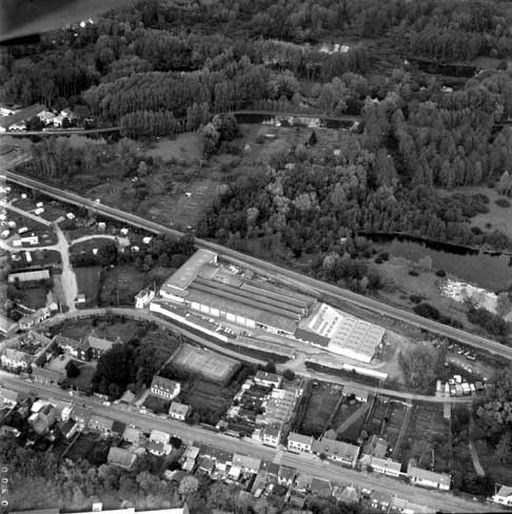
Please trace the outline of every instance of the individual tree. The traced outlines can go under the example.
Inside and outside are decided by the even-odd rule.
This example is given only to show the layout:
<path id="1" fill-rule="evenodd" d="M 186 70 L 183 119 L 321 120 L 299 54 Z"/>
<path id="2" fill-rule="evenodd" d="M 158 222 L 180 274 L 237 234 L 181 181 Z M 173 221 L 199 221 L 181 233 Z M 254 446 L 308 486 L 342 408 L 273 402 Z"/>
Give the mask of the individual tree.
<path id="1" fill-rule="evenodd" d="M 65 368 L 66 370 L 66 374 L 67 378 L 74 378 L 80 375 L 80 370 L 77 366 L 74 360 L 70 360 L 67 364 Z"/>

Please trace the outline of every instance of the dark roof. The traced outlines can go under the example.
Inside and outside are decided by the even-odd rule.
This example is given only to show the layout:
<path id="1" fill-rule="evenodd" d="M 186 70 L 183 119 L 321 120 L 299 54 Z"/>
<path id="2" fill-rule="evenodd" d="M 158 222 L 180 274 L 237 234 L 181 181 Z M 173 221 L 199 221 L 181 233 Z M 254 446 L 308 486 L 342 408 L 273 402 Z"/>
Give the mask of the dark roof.
<path id="1" fill-rule="evenodd" d="M 311 483 L 311 492 L 320 496 L 325 497 L 330 497 L 332 493 L 331 492 L 331 485 L 329 481 L 324 479 L 313 477 Z"/>
<path id="2" fill-rule="evenodd" d="M 296 474 L 296 469 L 292 467 L 284 465 L 280 465 L 279 467 L 278 476 L 283 479 L 288 480 L 293 480 Z"/>
<path id="3" fill-rule="evenodd" d="M 54 342 L 60 346 L 69 346 L 75 349 L 78 349 L 82 343 L 78 340 L 77 340 L 67 337 L 59 335 L 58 335 L 54 337 Z"/>
<path id="4" fill-rule="evenodd" d="M 111 447 L 108 454 L 107 459 L 108 462 L 128 469 L 132 466 L 136 458 L 135 454 L 121 448 L 115 447 Z"/>
<path id="5" fill-rule="evenodd" d="M 263 460 L 260 465 L 260 471 L 265 471 L 270 474 L 273 475 L 277 476 L 279 475 L 280 467 L 279 465 L 270 461 L 267 461 Z"/>
<path id="6" fill-rule="evenodd" d="M 57 382 L 61 380 L 64 376 L 64 373 L 55 370 L 44 368 L 33 367 L 32 374 L 34 376 L 39 376 Z"/>
<path id="7" fill-rule="evenodd" d="M 68 419 L 69 420 L 59 426 L 61 433 L 65 436 L 71 431 L 76 424 L 76 421 L 72 419 Z"/>
<path id="8" fill-rule="evenodd" d="M 112 432 L 122 435 L 124 433 L 126 426 L 126 424 L 122 422 L 115 420 L 114 421 L 112 427 Z"/>

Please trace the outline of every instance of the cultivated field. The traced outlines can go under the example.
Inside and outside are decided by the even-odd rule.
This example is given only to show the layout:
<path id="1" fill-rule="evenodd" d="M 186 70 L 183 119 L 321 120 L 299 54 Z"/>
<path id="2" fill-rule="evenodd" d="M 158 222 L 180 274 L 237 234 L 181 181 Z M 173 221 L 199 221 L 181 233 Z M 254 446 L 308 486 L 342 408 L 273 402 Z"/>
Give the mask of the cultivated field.
<path id="1" fill-rule="evenodd" d="M 318 437 L 326 428 L 332 413 L 340 399 L 340 391 L 331 386 L 321 384 L 312 388 L 305 412 L 302 422 L 301 433 Z"/>
<path id="2" fill-rule="evenodd" d="M 101 286 L 100 301 L 101 305 L 134 305 L 134 296 L 143 288 L 144 282 L 144 273 L 139 272 L 132 266 L 125 266 L 121 265 L 101 271 Z"/>
<path id="3" fill-rule="evenodd" d="M 92 266 L 88 267 L 81 267 L 73 268 L 76 276 L 78 291 L 79 295 L 81 293 L 85 294 L 87 306 L 94 306 L 97 304 L 97 300 L 99 288 L 99 273 L 101 269 L 99 266 Z"/>
<path id="4" fill-rule="evenodd" d="M 190 404 L 194 410 L 199 409 L 207 410 L 213 412 L 220 412 L 226 408 L 226 400 L 222 397 L 223 388 L 221 385 L 206 381 L 207 380 L 197 380 L 188 393 L 186 399 L 188 404 Z"/>
<path id="5" fill-rule="evenodd" d="M 440 444 L 446 443 L 450 438 L 448 421 L 443 418 L 443 408 L 442 404 L 422 404 L 416 403 L 412 408 L 410 420 L 407 429 L 405 440 L 404 462 L 408 462 L 410 458 L 416 458 L 419 467 L 429 469 L 432 462 L 432 451 Z M 445 471 L 447 463 L 434 458 L 435 471 Z"/>
<path id="6" fill-rule="evenodd" d="M 240 363 L 234 359 L 215 353 L 209 350 L 199 348 L 185 343 L 171 361 L 172 365 L 193 374 L 201 375 L 205 378 L 214 382 L 227 383 L 239 367 Z"/>
<path id="7" fill-rule="evenodd" d="M 367 414 L 371 404 L 367 402 L 363 403 L 355 400 L 350 401 L 346 397 L 337 412 L 331 425 L 334 430 L 336 430 L 338 439 L 354 443 L 357 443 Z"/>

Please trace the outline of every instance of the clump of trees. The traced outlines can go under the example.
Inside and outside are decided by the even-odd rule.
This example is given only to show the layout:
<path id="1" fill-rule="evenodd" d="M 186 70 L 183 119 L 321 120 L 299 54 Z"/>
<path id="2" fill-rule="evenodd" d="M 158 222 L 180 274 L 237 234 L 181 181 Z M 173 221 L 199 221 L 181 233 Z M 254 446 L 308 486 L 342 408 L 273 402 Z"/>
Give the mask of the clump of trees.
<path id="1" fill-rule="evenodd" d="M 445 352 L 443 349 L 436 348 L 430 343 L 418 343 L 404 351 L 401 351 L 399 355 L 399 363 L 403 373 L 405 382 L 408 386 L 416 390 L 426 393 L 430 393 L 435 385 L 437 377 L 444 370 Z"/>
<path id="2" fill-rule="evenodd" d="M 490 335 L 501 337 L 506 337 L 510 331 L 510 324 L 500 316 L 491 312 L 484 308 L 479 308 L 471 307 L 467 313 L 468 321 L 474 324 L 482 326 Z"/>

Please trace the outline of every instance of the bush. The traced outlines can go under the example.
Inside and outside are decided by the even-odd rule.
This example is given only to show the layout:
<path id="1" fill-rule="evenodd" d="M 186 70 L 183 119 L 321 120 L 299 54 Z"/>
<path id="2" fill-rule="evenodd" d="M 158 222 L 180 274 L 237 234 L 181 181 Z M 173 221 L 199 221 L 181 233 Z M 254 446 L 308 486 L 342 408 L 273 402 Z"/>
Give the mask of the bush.
<path id="1" fill-rule="evenodd" d="M 384 261 L 388 261 L 389 259 L 389 253 L 387 252 L 383 252 L 379 254 L 379 257 Z"/>
<path id="2" fill-rule="evenodd" d="M 495 201 L 496 205 L 497 205 L 503 208 L 509 208 L 510 206 L 511 205 L 509 200 L 505 198 L 499 198 Z"/>
<path id="3" fill-rule="evenodd" d="M 468 322 L 479 325 L 485 329 L 489 334 L 497 336 L 507 336 L 510 330 L 510 325 L 502 318 L 483 308 L 471 308 L 467 314 Z"/>
<path id="4" fill-rule="evenodd" d="M 383 260 L 379 257 L 375 257 L 377 258 L 373 261 L 377 264 L 382 264 L 383 262 Z"/>
<path id="5" fill-rule="evenodd" d="M 409 296 L 410 301 L 416 304 L 417 304 L 421 303 L 422 299 L 420 296 L 414 294 Z"/>
<path id="6" fill-rule="evenodd" d="M 283 375 L 285 379 L 289 381 L 293 381 L 295 378 L 295 372 L 292 370 L 288 369 L 286 370 L 285 370 Z"/>
<path id="7" fill-rule="evenodd" d="M 65 368 L 66 370 L 66 376 L 69 378 L 73 378 L 77 377 L 80 373 L 80 369 L 76 365 L 75 361 L 71 360 L 67 364 Z"/>
<path id="8" fill-rule="evenodd" d="M 414 276 L 419 276 L 419 272 L 413 269 L 414 270 L 410 270 L 409 273 L 409 275 Z"/>
<path id="9" fill-rule="evenodd" d="M 437 270 L 436 272 L 436 276 L 440 277 L 444 277 L 446 276 L 446 272 L 443 270 Z"/>

